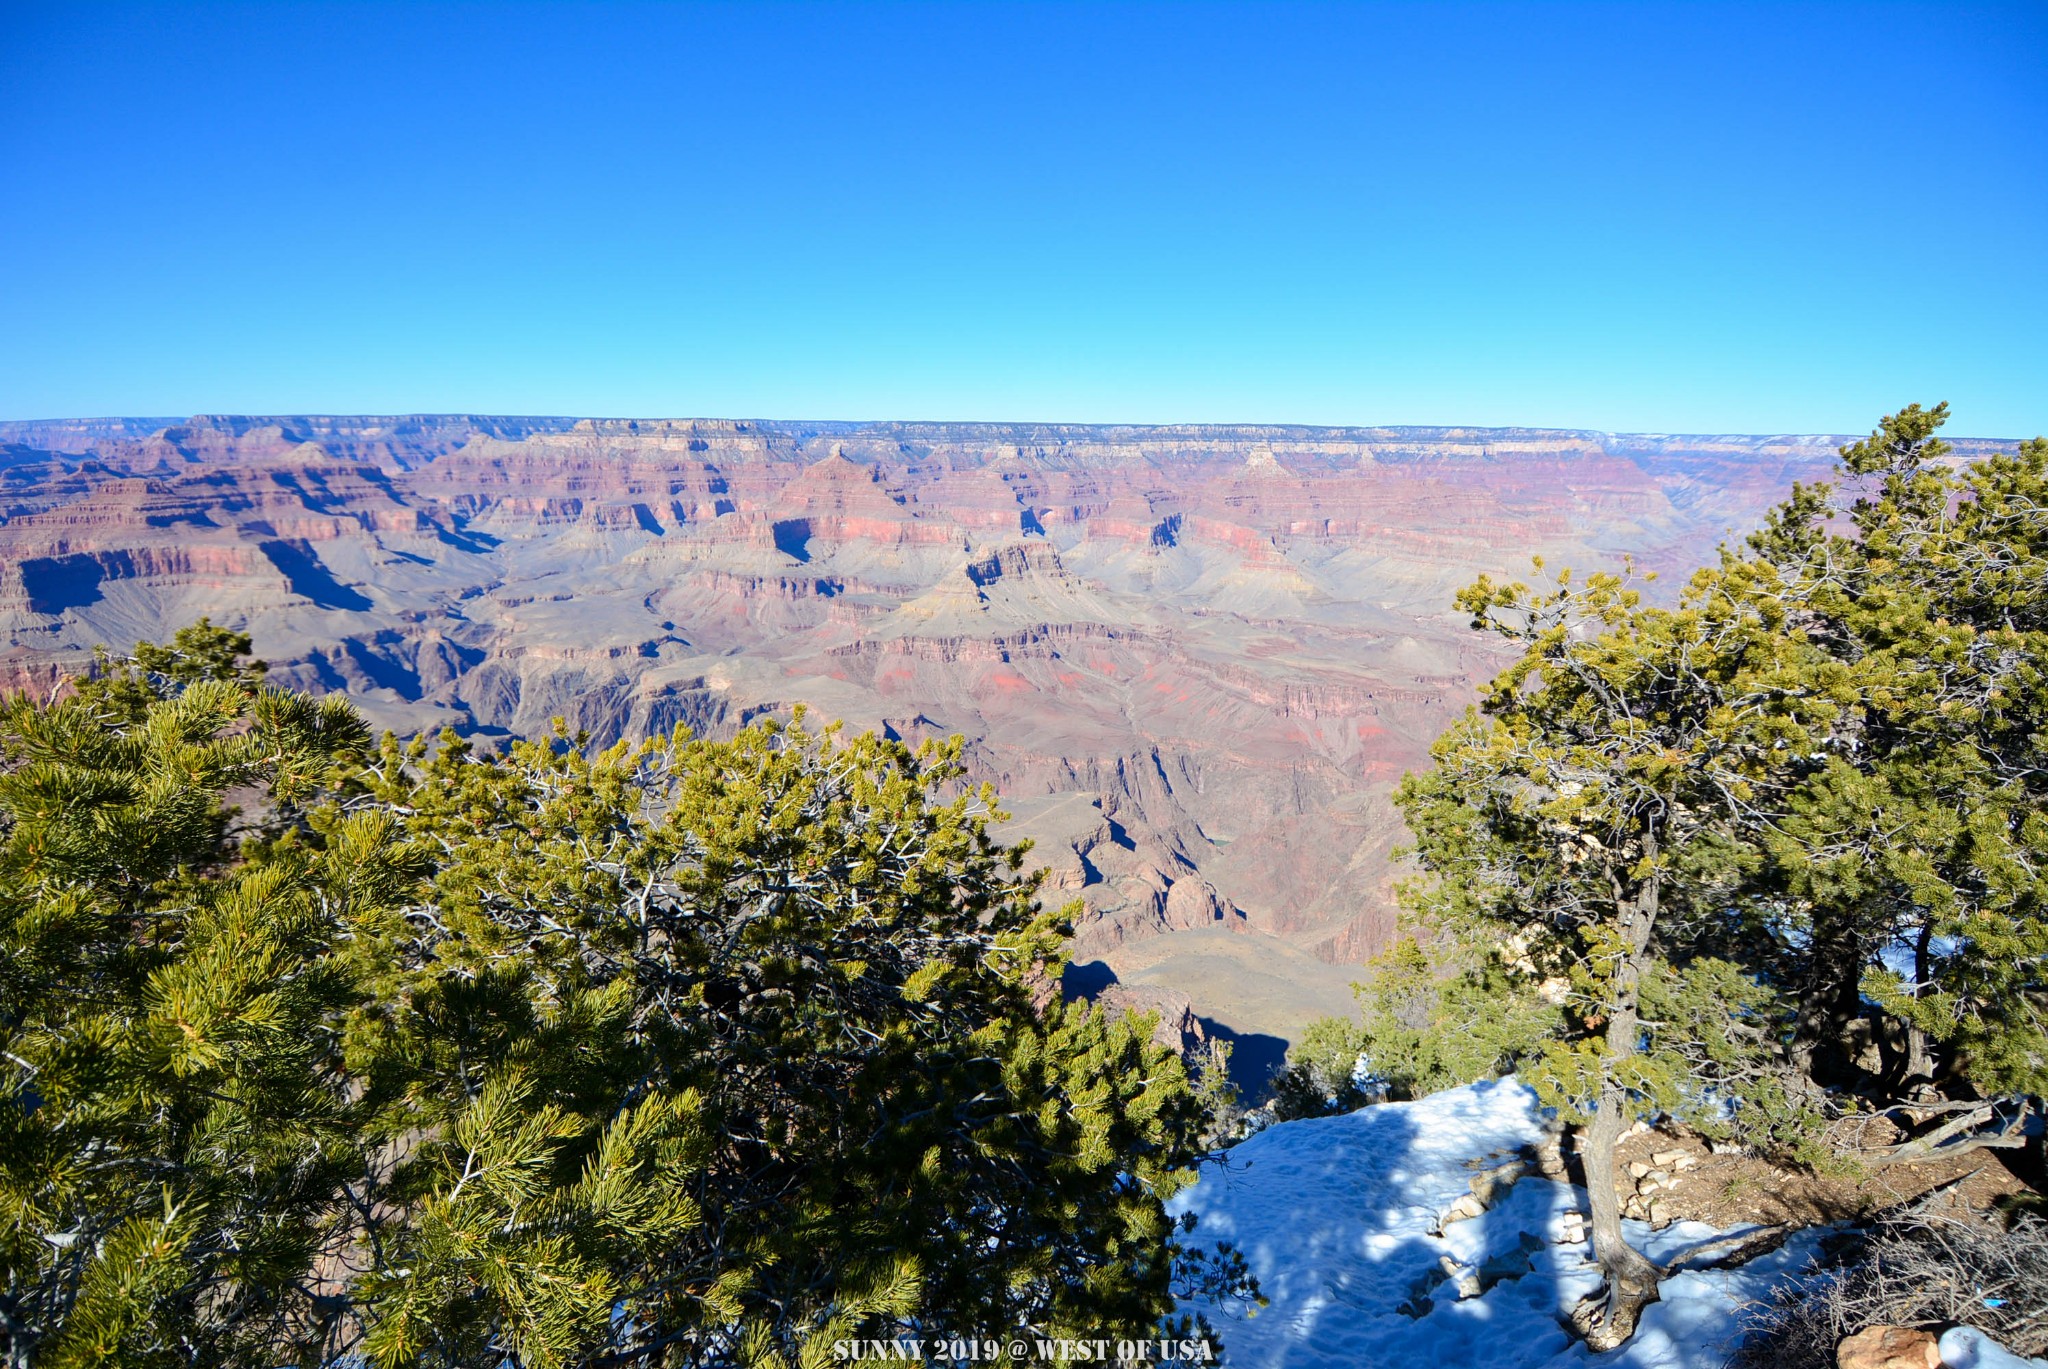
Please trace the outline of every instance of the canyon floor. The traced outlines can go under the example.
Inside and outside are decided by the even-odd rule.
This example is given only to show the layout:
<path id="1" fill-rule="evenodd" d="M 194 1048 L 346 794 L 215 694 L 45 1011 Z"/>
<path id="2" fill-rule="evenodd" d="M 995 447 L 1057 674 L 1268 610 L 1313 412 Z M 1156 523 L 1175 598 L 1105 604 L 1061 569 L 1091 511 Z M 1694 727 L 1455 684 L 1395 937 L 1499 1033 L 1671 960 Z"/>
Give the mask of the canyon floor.
<path id="1" fill-rule="evenodd" d="M 599 742 L 683 724 L 714 735 L 795 706 L 908 739 L 963 734 L 974 776 L 995 781 L 1054 898 L 1081 902 L 1071 983 L 1162 1010 L 1170 1027 L 1233 1039 L 1246 1077 L 1264 1072 L 1309 1018 L 1350 1009 L 1349 983 L 1395 927 L 1392 788 L 1504 660 L 1451 605 L 1454 590 L 1482 573 L 1526 578 L 1533 556 L 1583 569 L 1629 556 L 1670 583 L 1790 489 L 1825 474 L 1841 438 L 1627 435 L 1531 430 L 580 420 L 459 416 L 301 417 L 0 422 L 0 682 L 45 690 L 84 666 L 94 645 L 161 639 L 200 616 L 250 632 L 276 683 L 348 694 L 377 725 L 405 733 L 445 728 L 485 740 L 542 731 L 558 715 Z"/>

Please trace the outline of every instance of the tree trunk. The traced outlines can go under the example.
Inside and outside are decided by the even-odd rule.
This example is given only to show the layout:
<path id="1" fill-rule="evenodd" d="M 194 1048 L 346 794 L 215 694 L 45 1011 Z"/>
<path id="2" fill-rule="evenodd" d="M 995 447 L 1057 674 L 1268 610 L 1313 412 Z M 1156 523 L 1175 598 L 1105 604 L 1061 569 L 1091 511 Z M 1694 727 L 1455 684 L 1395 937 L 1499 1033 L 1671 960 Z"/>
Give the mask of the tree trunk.
<path id="1" fill-rule="evenodd" d="M 1627 1122 L 1624 1092 L 1618 1084 L 1610 1081 L 1603 1088 L 1594 1119 L 1586 1133 L 1583 1160 L 1588 1189 L 1591 1234 L 1595 1257 L 1608 1283 L 1597 1307 L 1589 1307 L 1581 1328 L 1595 1351 L 1613 1348 L 1632 1336 L 1642 1308 L 1658 1298 L 1658 1270 L 1647 1258 L 1628 1244 L 1622 1232 L 1617 1180 L 1616 1148 Z"/>
<path id="2" fill-rule="evenodd" d="M 1909 1023 L 1906 1028 L 1907 1041 L 1906 1084 L 1909 1088 L 1919 1083 L 1933 1083 L 1936 1067 L 1930 1042 L 1925 1032 L 1917 1026 Z M 1915 980 L 1912 993 L 1917 1000 L 1930 991 L 1932 919 L 1921 927 L 1915 946 Z"/>
<path id="3" fill-rule="evenodd" d="M 1581 1305 L 1574 1318 L 1592 1350 L 1602 1351 L 1616 1347 L 1632 1336 L 1642 1309 L 1658 1298 L 1658 1269 L 1624 1239 L 1618 1191 L 1616 1149 L 1628 1119 L 1626 1091 L 1619 1080 L 1620 1066 L 1639 1051 L 1638 990 L 1658 909 L 1658 890 L 1654 877 L 1629 898 L 1616 897 L 1625 952 L 1615 973 L 1602 1064 L 1603 1078 L 1593 1120 L 1586 1133 L 1583 1157 L 1594 1255 L 1607 1281 L 1605 1292 Z"/>
<path id="4" fill-rule="evenodd" d="M 1793 1065 L 1817 1084 L 1846 1088 L 1859 1081 L 1859 1073 L 1849 1047 L 1852 1023 L 1863 1012 L 1860 991 L 1864 947 L 1854 910 L 1834 909 L 1816 917 L 1806 980 L 1801 992 L 1790 1056 Z"/>

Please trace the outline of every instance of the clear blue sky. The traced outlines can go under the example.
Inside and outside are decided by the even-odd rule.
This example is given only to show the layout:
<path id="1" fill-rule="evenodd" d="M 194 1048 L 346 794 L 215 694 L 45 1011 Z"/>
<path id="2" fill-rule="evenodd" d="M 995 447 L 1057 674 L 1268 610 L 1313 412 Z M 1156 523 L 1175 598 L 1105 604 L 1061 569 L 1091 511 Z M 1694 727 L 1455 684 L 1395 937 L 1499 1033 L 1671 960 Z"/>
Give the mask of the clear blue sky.
<path id="1" fill-rule="evenodd" d="M 1516 424 L 1673 431 L 1860 431 L 1902 401 L 1951 399 L 1958 433 L 2023 437 L 2048 424 L 2048 6 L 1715 4 L 996 5 L 728 4 L 73 6 L 6 2 L 0 9 L 0 417 L 305 411 Z"/>

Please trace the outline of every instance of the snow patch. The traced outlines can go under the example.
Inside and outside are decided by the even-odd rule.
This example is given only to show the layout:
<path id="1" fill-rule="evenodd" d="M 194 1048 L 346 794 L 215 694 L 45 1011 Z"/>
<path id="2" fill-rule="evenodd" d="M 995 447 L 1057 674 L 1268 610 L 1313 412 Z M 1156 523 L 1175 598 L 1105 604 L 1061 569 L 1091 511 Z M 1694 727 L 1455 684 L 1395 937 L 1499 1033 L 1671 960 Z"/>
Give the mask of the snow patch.
<path id="1" fill-rule="evenodd" d="M 1961 1326 L 1950 1329 L 1939 1338 L 1938 1347 L 1945 1369 L 2048 1369 L 2048 1360 L 2021 1357 L 2008 1351 L 1984 1333 L 1973 1327 Z"/>
<path id="2" fill-rule="evenodd" d="M 1227 1362 L 1242 1369 L 1354 1369 L 1358 1366 L 1482 1365 L 1503 1369 L 1595 1364 L 1633 1369 L 1719 1369 L 1738 1336 L 1740 1311 L 1806 1265 L 1822 1233 L 1800 1233 L 1779 1250 L 1736 1270 L 1683 1272 L 1664 1281 L 1661 1301 L 1646 1310 L 1636 1337 L 1618 1351 L 1596 1357 L 1566 1336 L 1558 1317 L 1602 1283 L 1576 1216 L 1586 1211 L 1584 1190 L 1534 1176 L 1523 1178 L 1480 1215 L 1439 1226 L 1484 1165 L 1539 1146 L 1549 1130 L 1534 1091 L 1511 1079 L 1456 1088 L 1417 1101 L 1372 1105 L 1347 1115 L 1275 1124 L 1231 1149 L 1227 1163 L 1175 1197 L 1169 1210 L 1199 1216 L 1192 1243 L 1209 1248 L 1229 1240 L 1241 1250 L 1271 1305 L 1254 1314 L 1193 1299 L 1179 1310 L 1206 1314 L 1223 1342 Z M 1662 1263 L 1728 1233 L 1697 1223 L 1677 1223 L 1657 1233 L 1632 1220 L 1623 1224 L 1632 1243 Z"/>

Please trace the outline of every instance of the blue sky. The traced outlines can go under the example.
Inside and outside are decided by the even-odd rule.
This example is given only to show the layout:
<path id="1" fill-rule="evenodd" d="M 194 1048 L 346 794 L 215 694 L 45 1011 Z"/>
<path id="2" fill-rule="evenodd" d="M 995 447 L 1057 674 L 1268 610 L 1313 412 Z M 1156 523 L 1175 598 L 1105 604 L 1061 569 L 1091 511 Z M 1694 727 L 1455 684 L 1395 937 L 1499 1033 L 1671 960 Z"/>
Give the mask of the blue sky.
<path id="1" fill-rule="evenodd" d="M 781 417 L 1515 424 L 1669 431 L 1861 431 L 1900 402 L 1950 399 L 1959 433 L 2023 437 L 2048 427 L 2048 3 L 2019 5 L 1087 4 L 0 5 L 0 418 L 119 413 L 448 411 Z"/>

